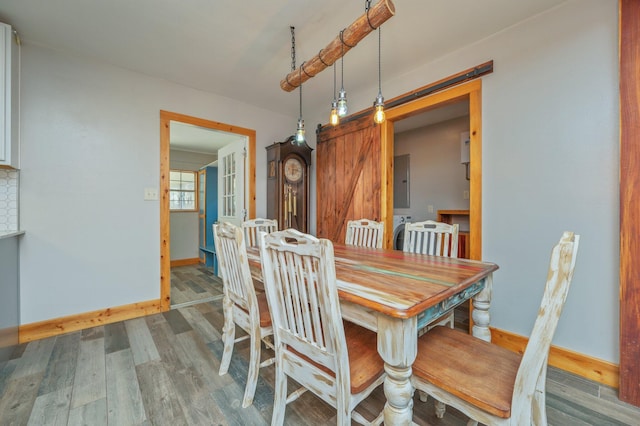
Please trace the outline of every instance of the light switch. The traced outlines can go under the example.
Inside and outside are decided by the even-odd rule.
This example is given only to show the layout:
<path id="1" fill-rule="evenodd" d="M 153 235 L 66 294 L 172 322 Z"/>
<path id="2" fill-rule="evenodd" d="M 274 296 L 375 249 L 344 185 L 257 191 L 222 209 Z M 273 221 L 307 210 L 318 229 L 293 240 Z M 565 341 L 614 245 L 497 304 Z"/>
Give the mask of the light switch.
<path id="1" fill-rule="evenodd" d="M 158 190 L 155 188 L 145 188 L 144 193 L 144 200 L 158 200 Z"/>
<path id="2" fill-rule="evenodd" d="M 434 206 L 432 205 L 428 205 L 428 213 L 433 213 L 434 211 Z"/>

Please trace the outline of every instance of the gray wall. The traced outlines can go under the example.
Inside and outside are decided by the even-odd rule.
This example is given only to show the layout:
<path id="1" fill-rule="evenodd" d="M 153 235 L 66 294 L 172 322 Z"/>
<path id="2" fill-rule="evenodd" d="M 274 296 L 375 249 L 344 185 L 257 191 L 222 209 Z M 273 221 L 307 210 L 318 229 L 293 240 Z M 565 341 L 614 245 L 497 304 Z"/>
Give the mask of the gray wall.
<path id="1" fill-rule="evenodd" d="M 20 223 L 26 233 L 21 243 L 21 323 L 25 324 L 160 298 L 160 201 L 144 201 L 144 188 L 160 187 L 160 109 L 256 130 L 257 144 L 256 174 L 263 177 L 267 171 L 265 146 L 282 137 L 282 131 L 297 119 L 150 77 L 91 60 L 51 50 L 24 42 L 22 49 L 22 67 L 20 207 Z M 266 184 L 258 180 L 256 191 L 257 214 L 264 214 Z"/>
<path id="2" fill-rule="evenodd" d="M 619 157 L 618 70 L 618 2 L 613 0 L 570 0 L 555 8 L 412 70 L 395 80 L 382 79 L 383 95 L 389 99 L 490 60 L 494 60 L 494 72 L 482 78 L 482 132 L 483 154 L 482 211 L 483 259 L 495 262 L 501 267 L 494 275 L 491 325 L 524 336 L 529 336 L 541 299 L 551 248 L 564 230 L 572 230 L 582 235 L 574 280 L 553 344 L 558 346 L 617 364 L 619 360 L 619 201 L 618 193 Z M 349 93 L 350 111 L 356 111 L 369 107 L 378 87 L 373 84 L 367 91 Z M 326 111 L 305 112 L 306 122 L 327 122 Z M 385 23 L 385 33 L 392 33 L 397 22 L 392 19 Z M 414 40 L 412 47 L 414 55 L 421 55 L 422 45 Z"/>
<path id="3" fill-rule="evenodd" d="M 465 167 L 461 164 L 460 133 L 468 131 L 470 117 L 466 116 L 394 135 L 394 155 L 410 154 L 410 208 L 394 209 L 394 214 L 410 215 L 413 222 L 428 220 L 437 220 L 437 210 L 469 209 L 469 200 L 464 198 L 464 191 L 469 191 L 469 183 L 465 176 Z M 463 229 L 468 229 L 468 220 Z M 429 212 L 430 205 L 434 212 Z"/>

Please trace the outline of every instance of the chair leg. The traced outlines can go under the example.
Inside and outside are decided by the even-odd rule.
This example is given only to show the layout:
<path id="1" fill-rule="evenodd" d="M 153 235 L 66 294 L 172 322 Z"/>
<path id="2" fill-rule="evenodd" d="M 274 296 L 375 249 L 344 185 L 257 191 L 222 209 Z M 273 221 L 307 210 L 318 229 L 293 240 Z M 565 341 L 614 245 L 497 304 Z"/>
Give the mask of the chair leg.
<path id="1" fill-rule="evenodd" d="M 219 375 L 223 375 L 227 373 L 229 367 L 234 346 L 235 334 L 235 324 L 233 318 L 232 302 L 227 298 L 223 301 L 224 307 L 224 324 L 222 337 L 224 344 L 223 355 L 221 361 L 219 372 Z"/>
<path id="2" fill-rule="evenodd" d="M 284 420 L 287 400 L 287 376 L 284 374 L 282 362 L 279 358 L 276 361 L 275 381 L 274 394 L 274 399 L 272 419 L 271 426 L 280 426 L 284 424 Z"/>
<path id="3" fill-rule="evenodd" d="M 532 404 L 532 423 L 536 425 L 545 426 L 547 425 L 546 408 L 546 361 L 543 365 L 543 370 L 540 375 L 536 384 L 536 388 L 534 392 Z"/>
<path id="4" fill-rule="evenodd" d="M 250 334 L 250 355 L 247 379 L 242 406 L 245 408 L 252 404 L 255 393 L 258 377 L 258 372 L 260 367 L 261 349 L 260 331 L 258 327 L 254 327 Z"/>
<path id="5" fill-rule="evenodd" d="M 339 389 L 336 398 L 336 411 L 337 417 L 336 426 L 351 426 L 351 412 L 349 409 L 349 405 L 347 401 L 348 398 L 345 399 L 344 388 L 341 393 Z"/>

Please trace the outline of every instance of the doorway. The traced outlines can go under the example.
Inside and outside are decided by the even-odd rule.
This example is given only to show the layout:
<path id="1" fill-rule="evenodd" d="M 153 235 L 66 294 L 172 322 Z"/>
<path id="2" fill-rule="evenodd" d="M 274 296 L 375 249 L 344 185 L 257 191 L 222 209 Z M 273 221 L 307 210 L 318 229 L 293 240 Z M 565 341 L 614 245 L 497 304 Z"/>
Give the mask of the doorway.
<path id="1" fill-rule="evenodd" d="M 166 111 L 160 111 L 160 146 L 161 159 L 160 163 L 161 173 L 160 191 L 161 195 L 160 206 L 160 238 L 161 242 L 160 255 L 161 280 L 160 285 L 161 311 L 168 311 L 171 307 L 171 298 L 170 233 L 169 185 L 170 165 L 170 137 L 171 122 L 182 123 L 209 129 L 238 135 L 247 138 L 247 154 L 245 175 L 246 183 L 246 192 L 245 197 L 248 217 L 255 217 L 255 164 L 256 134 L 255 130 L 240 127 Z"/>
<path id="2" fill-rule="evenodd" d="M 393 164 L 395 126 L 403 120 L 447 106 L 463 102 L 468 104 L 470 142 L 469 193 L 469 259 L 481 260 L 482 232 L 482 170 L 481 103 L 481 80 L 477 79 L 389 109 L 386 113 L 387 120 L 382 124 L 381 132 L 383 155 L 383 161 L 387 164 Z M 383 196 L 383 210 L 386 224 L 385 247 L 392 247 L 393 232 L 392 221 L 394 211 L 393 200 L 393 169 L 388 167 L 385 181 L 390 183 L 386 189 L 390 196 Z"/>
<path id="3" fill-rule="evenodd" d="M 448 220 L 459 225 L 460 235 L 459 257 L 466 257 L 467 253 L 463 249 L 469 233 L 468 215 L 469 207 L 469 177 L 467 173 L 469 163 L 468 152 L 469 145 L 467 136 L 469 132 L 469 104 L 467 99 L 445 106 L 441 106 L 394 123 L 394 184 L 393 249 L 402 250 L 405 224 L 409 222 L 419 222 L 427 220 L 440 221 Z M 452 217 L 447 213 L 453 211 L 459 213 Z"/>

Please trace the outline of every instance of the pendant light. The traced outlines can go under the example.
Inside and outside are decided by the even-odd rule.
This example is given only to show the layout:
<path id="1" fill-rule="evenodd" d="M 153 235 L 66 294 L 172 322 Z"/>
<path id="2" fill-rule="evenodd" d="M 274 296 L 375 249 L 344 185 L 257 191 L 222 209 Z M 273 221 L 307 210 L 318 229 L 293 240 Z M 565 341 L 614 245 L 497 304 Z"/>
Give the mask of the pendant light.
<path id="1" fill-rule="evenodd" d="M 380 124 L 385 121 L 384 102 L 384 98 L 381 92 L 381 29 L 379 26 L 377 29 L 379 37 L 378 44 L 378 70 L 379 90 L 378 94 L 374 102 L 374 123 Z"/>
<path id="2" fill-rule="evenodd" d="M 331 104 L 330 121 L 330 125 L 335 126 L 339 124 L 340 118 L 338 114 L 336 95 L 336 72 L 335 61 L 333 67 L 333 100 Z"/>
<path id="3" fill-rule="evenodd" d="M 346 93 L 344 89 L 344 63 L 343 65 L 344 57 L 344 51 L 343 30 L 340 31 L 341 49 L 341 87 L 338 98 L 337 106 L 338 116 L 341 117 L 345 117 L 348 112 L 347 104 Z"/>

